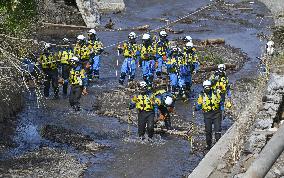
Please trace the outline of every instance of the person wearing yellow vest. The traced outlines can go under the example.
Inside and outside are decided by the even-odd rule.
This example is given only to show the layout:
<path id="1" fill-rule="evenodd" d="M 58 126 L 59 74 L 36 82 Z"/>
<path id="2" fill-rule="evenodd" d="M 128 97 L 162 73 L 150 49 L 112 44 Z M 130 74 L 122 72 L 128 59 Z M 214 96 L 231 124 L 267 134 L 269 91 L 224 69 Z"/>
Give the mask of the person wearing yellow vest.
<path id="1" fill-rule="evenodd" d="M 220 64 L 218 65 L 218 69 L 210 78 L 210 82 L 211 80 L 213 90 L 219 90 L 221 93 L 221 98 L 223 102 L 223 104 L 226 104 L 226 108 L 230 108 L 231 106 L 231 101 L 225 103 L 226 97 L 227 96 L 229 100 L 231 100 L 231 92 L 230 88 L 229 79 L 225 72 L 226 68 L 225 64 Z"/>
<path id="2" fill-rule="evenodd" d="M 187 42 L 183 50 L 183 53 L 182 58 L 180 61 L 180 63 L 181 61 L 179 74 L 180 78 L 179 83 L 180 91 L 183 97 L 185 97 L 189 96 L 190 90 L 191 92 L 192 80 L 192 76 L 198 71 L 199 67 L 198 56 L 197 58 L 196 50 L 194 47 L 192 42 Z"/>
<path id="3" fill-rule="evenodd" d="M 69 79 L 70 69 L 71 69 L 70 62 L 71 59 L 74 55 L 73 50 L 70 45 L 69 40 L 66 38 L 64 38 L 63 41 L 66 46 L 59 51 L 58 56 L 61 66 L 61 76 L 63 79 L 63 96 L 65 97 L 67 96 L 68 82 L 65 82 L 64 81 L 67 81 Z"/>
<path id="4" fill-rule="evenodd" d="M 204 90 L 200 93 L 198 98 L 197 103 L 195 110 L 202 110 L 203 112 L 205 125 L 206 139 L 207 146 L 206 149 L 211 149 L 212 145 L 212 124 L 214 124 L 215 137 L 216 143 L 221 137 L 221 132 L 222 110 L 224 110 L 224 106 L 223 106 L 219 90 L 213 90 L 212 88 L 211 81 L 207 80 L 203 82 L 203 86 Z"/>
<path id="5" fill-rule="evenodd" d="M 148 92 L 147 88 L 147 84 L 145 81 L 141 81 L 139 86 L 140 91 L 140 95 L 135 95 L 131 100 L 129 107 L 129 109 L 134 109 L 135 107 L 138 111 L 138 134 L 141 139 L 144 139 L 144 137 L 146 129 L 146 125 L 147 127 L 147 133 L 149 138 L 152 138 L 154 133 L 154 122 L 155 114 L 158 110 L 157 106 L 155 102 L 155 98 Z"/>
<path id="6" fill-rule="evenodd" d="M 140 48 L 138 44 L 136 42 L 136 34 L 133 32 L 132 32 L 128 34 L 129 41 L 124 43 L 123 44 L 122 46 L 118 46 L 118 55 L 122 54 L 124 58 L 123 64 L 122 64 L 121 68 L 121 72 L 119 82 L 120 85 L 123 85 L 126 75 L 129 75 L 129 81 L 133 81 L 135 77 L 136 71 L 136 63 L 138 62 L 140 55 Z"/>
<path id="7" fill-rule="evenodd" d="M 87 92 L 88 79 L 86 75 L 86 72 L 82 65 L 80 63 L 79 59 L 76 57 L 72 57 L 71 60 L 71 65 L 72 67 L 70 72 L 68 84 L 69 83 L 71 87 L 69 98 L 69 101 L 72 108 L 76 111 L 80 111 L 80 105 L 79 101 L 81 97 L 82 94 L 85 95 L 89 94 Z"/>
<path id="8" fill-rule="evenodd" d="M 78 35 L 77 39 L 77 43 L 75 44 L 74 51 L 75 56 L 79 58 L 80 62 L 82 63 L 84 68 L 87 69 L 89 69 L 90 65 L 89 61 L 90 57 L 90 49 L 88 48 L 85 36 L 81 35 Z"/>
<path id="9" fill-rule="evenodd" d="M 160 31 L 159 36 L 160 37 L 159 40 L 155 43 L 156 47 L 156 60 L 158 64 L 156 70 L 156 74 L 158 78 L 161 78 L 162 70 L 163 65 L 165 65 L 165 63 L 169 54 L 170 50 L 169 45 L 169 40 L 167 38 L 168 35 L 165 30 L 161 30 L 163 31 Z"/>
<path id="10" fill-rule="evenodd" d="M 58 92 L 59 94 L 58 75 L 58 65 L 57 56 L 55 52 L 51 50 L 51 45 L 50 43 L 46 43 L 43 51 L 40 55 L 39 60 L 42 70 L 44 74 L 44 95 L 45 97 L 49 97 L 50 83 L 51 81 L 54 93 L 54 99 L 58 99 L 59 97 Z"/>
<path id="11" fill-rule="evenodd" d="M 171 92 L 174 94 L 178 94 L 178 89 L 179 75 L 179 69 L 180 61 L 182 57 L 182 55 L 179 51 L 179 48 L 175 45 L 171 47 L 171 51 L 169 55 L 168 59 L 166 63 L 167 68 L 167 72 L 169 76 L 170 81 L 169 86 L 170 84 Z"/>
<path id="12" fill-rule="evenodd" d="M 95 78 L 99 78 L 99 73 L 100 65 L 101 55 L 103 51 L 103 45 L 99 38 L 98 39 L 97 34 L 95 30 L 94 29 L 90 29 L 92 30 L 89 30 L 88 35 L 89 39 L 88 40 L 88 47 L 90 51 L 90 62 L 91 66 L 88 76 L 90 81 L 93 77 Z"/>
<path id="13" fill-rule="evenodd" d="M 141 53 L 142 69 L 142 73 L 144 81 L 146 82 L 148 86 L 152 86 L 153 81 L 154 77 L 155 67 L 155 57 L 156 53 L 155 46 L 153 46 L 153 45 L 150 34 L 146 33 L 144 35 L 143 33 L 142 40 Z"/>

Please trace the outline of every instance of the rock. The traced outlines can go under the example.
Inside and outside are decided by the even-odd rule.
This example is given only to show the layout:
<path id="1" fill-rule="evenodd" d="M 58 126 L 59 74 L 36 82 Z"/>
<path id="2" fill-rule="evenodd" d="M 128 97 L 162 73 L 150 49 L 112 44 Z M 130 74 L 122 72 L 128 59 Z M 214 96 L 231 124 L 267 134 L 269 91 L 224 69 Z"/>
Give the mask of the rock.
<path id="1" fill-rule="evenodd" d="M 281 175 L 281 171 L 279 169 L 275 169 L 274 172 L 277 176 L 280 176 Z"/>
<path id="2" fill-rule="evenodd" d="M 77 6 L 82 16 L 87 27 L 92 28 L 93 28 L 99 25 L 100 23 L 100 15 L 98 9 L 98 5 L 96 0 L 91 0 L 87 1 L 83 0 L 76 0 Z"/>
<path id="3" fill-rule="evenodd" d="M 266 135 L 264 134 L 253 133 L 250 137 L 248 141 L 248 145 L 246 149 L 252 153 L 259 153 L 264 146 L 265 146 L 266 142 Z"/>
<path id="4" fill-rule="evenodd" d="M 254 160 L 255 158 L 253 155 L 253 154 L 249 154 L 249 156 L 248 154 L 244 160 L 243 166 L 246 171 Z"/>
<path id="5" fill-rule="evenodd" d="M 215 169 L 220 170 L 221 170 L 225 168 L 226 166 L 226 164 L 224 163 L 220 163 L 222 164 L 218 164 L 217 168 Z"/>
<path id="6" fill-rule="evenodd" d="M 232 178 L 242 178 L 244 175 L 244 173 L 239 173 L 241 174 L 234 175 L 234 177 Z"/>
<path id="7" fill-rule="evenodd" d="M 257 119 L 255 122 L 255 128 L 260 129 L 262 130 L 271 128 L 273 123 L 273 119 Z"/>
<path id="8" fill-rule="evenodd" d="M 268 111 L 270 109 L 272 109 L 272 111 L 276 111 L 277 112 L 279 108 L 279 104 L 271 103 L 265 103 L 263 107 L 264 109 Z"/>

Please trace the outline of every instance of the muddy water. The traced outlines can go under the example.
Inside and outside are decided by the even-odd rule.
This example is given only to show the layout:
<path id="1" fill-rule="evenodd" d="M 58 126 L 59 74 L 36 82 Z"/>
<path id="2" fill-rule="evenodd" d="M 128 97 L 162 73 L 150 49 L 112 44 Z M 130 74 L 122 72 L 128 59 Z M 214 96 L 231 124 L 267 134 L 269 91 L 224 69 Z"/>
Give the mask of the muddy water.
<path id="1" fill-rule="evenodd" d="M 137 132 L 137 128 L 133 126 L 129 126 L 115 118 L 102 117 L 97 115 L 91 111 L 92 105 L 96 99 L 93 94 L 97 89 L 112 89 L 116 87 L 118 78 L 115 74 L 119 67 L 116 66 L 116 51 L 110 48 L 105 50 L 110 54 L 102 57 L 102 65 L 101 74 L 102 80 L 92 86 L 89 96 L 82 99 L 82 105 L 84 109 L 80 114 L 73 113 L 69 108 L 67 99 L 61 99 L 60 101 L 46 100 L 46 107 L 38 108 L 34 101 L 31 101 L 32 97 L 28 99 L 26 109 L 19 115 L 18 124 L 14 137 L 14 141 L 17 146 L 7 152 L 6 156 L 1 156 L 2 159 L 13 156 L 22 154 L 28 151 L 32 151 L 43 146 L 56 147 L 66 150 L 71 154 L 77 157 L 80 161 L 88 164 L 88 168 L 85 173 L 85 177 L 180 177 L 186 175 L 193 170 L 204 155 L 201 152 L 194 155 L 190 154 L 190 147 L 188 141 L 176 137 L 165 135 L 160 136 L 156 135 L 153 143 L 141 142 L 136 138 Z M 219 38 L 224 38 L 228 44 L 241 49 L 248 54 L 250 58 L 241 71 L 231 75 L 234 80 L 245 77 L 256 75 L 256 69 L 257 61 L 255 57 L 260 55 L 260 47 L 264 44 L 257 38 L 257 34 L 261 32 L 267 33 L 265 26 L 271 25 L 270 19 L 264 18 L 261 23 L 257 16 L 260 15 L 268 14 L 268 10 L 261 4 L 256 2 L 248 5 L 256 10 L 250 11 L 244 11 L 235 10 L 231 11 L 231 15 L 227 14 L 229 11 L 215 10 L 202 13 L 200 16 L 193 17 L 196 21 L 191 24 L 186 24 L 178 23 L 172 28 L 177 29 L 183 29 L 186 34 L 190 34 L 194 39 Z M 102 21 L 105 23 L 111 17 L 115 23 L 117 28 L 122 27 L 128 27 L 149 24 L 152 29 L 166 24 L 162 22 L 158 18 L 175 19 L 183 15 L 207 4 L 210 1 L 191 0 L 190 2 L 182 0 L 158 0 L 150 1 L 128 0 L 126 3 L 127 11 L 116 15 L 111 14 L 103 17 Z M 57 125 L 89 136 L 97 142 L 109 146 L 109 148 L 99 152 L 95 155 L 75 150 L 71 146 L 64 144 L 57 144 L 49 140 L 42 138 L 40 134 L 41 129 L 45 124 Z M 122 32 L 99 32 L 100 39 L 107 45 L 126 39 L 128 31 Z M 191 109 L 193 103 L 186 103 L 178 102 L 177 107 L 177 112 L 182 116 L 181 120 L 186 123 L 192 120 Z M 202 118 L 200 112 L 197 116 L 197 123 L 202 126 Z M 40 39 L 50 40 L 50 36 L 44 34 Z M 178 38 L 180 35 L 169 34 L 171 39 Z M 70 31 L 66 36 L 72 37 L 75 33 Z M 199 92 L 200 86 L 194 86 L 195 92 Z M 232 123 L 229 122 L 223 126 L 226 128 Z M 246 23 L 239 20 L 246 18 Z M 53 37 L 64 38 L 55 34 Z M 130 137 L 128 134 L 128 129 L 130 132 Z M 239 1 L 230 1 L 230 3 L 235 2 Z"/>

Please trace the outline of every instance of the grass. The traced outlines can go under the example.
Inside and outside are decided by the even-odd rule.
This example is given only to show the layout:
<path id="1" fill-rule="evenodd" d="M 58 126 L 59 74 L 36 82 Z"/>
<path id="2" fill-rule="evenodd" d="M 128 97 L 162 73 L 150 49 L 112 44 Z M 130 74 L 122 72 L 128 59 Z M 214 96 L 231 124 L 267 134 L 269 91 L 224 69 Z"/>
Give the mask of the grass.
<path id="1" fill-rule="evenodd" d="M 35 1 L 36 0 L 5 0 L 0 2 L 0 29 L 1 33 L 3 33 L 15 36 L 23 35 L 28 32 L 35 20 L 37 13 L 37 5 Z"/>

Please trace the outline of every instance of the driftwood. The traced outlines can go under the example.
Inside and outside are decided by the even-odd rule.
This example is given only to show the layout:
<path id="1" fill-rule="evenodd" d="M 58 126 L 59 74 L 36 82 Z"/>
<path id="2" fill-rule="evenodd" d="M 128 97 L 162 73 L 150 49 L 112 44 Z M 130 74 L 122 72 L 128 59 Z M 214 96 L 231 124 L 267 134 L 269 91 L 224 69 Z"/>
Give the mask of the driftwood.
<path id="1" fill-rule="evenodd" d="M 218 38 L 220 39 L 208 39 L 201 42 L 201 44 L 206 46 L 206 45 L 221 44 L 225 44 L 225 40 L 222 38 Z"/>
<path id="2" fill-rule="evenodd" d="M 236 8 L 239 10 L 253 10 L 253 8 L 247 8 L 243 7 L 245 8 Z"/>
<path id="3" fill-rule="evenodd" d="M 114 25 L 114 23 L 110 20 L 105 26 L 106 29 L 96 27 L 95 29 L 98 31 L 122 31 L 133 30 L 137 30 L 141 31 L 148 30 L 150 26 L 148 24 L 140 26 L 134 27 L 131 28 L 131 27 L 123 29 L 124 28 L 112 29 Z M 59 24 L 43 22 L 42 24 L 45 26 L 54 27 L 66 27 L 70 28 L 87 29 L 92 29 L 86 26 L 71 25 L 63 24 Z"/>
<path id="4" fill-rule="evenodd" d="M 92 29 L 86 26 L 71 25 L 64 24 L 60 24 L 50 23 L 45 22 L 41 23 L 45 26 L 58 27 L 64 27 L 75 28 L 90 29 Z"/>
<path id="5" fill-rule="evenodd" d="M 176 130 L 170 130 L 159 128 L 155 128 L 154 131 L 157 132 L 161 132 L 166 133 L 172 135 L 181 136 L 187 138 L 188 136 L 188 131 Z"/>
<path id="6" fill-rule="evenodd" d="M 148 30 L 150 26 L 147 24 L 145 25 L 144 25 L 132 28 L 132 30 Z M 126 28 L 126 30 L 127 30 L 127 29 Z"/>
<path id="7" fill-rule="evenodd" d="M 166 31 L 176 34 L 180 34 L 184 32 L 184 30 L 180 29 L 182 30 L 174 30 L 170 28 L 166 28 Z"/>

